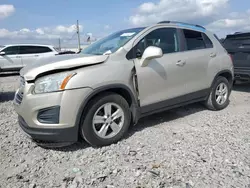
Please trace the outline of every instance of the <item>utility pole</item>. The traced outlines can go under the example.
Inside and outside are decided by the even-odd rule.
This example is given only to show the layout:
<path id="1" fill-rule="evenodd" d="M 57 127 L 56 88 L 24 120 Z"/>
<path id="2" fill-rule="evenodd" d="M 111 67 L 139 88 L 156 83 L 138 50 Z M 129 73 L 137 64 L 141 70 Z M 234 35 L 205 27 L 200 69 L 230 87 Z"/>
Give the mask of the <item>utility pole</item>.
<path id="1" fill-rule="evenodd" d="M 79 23 L 77 19 L 77 29 L 78 43 L 78 47 L 79 53 L 81 50 L 80 37 L 79 27 Z"/>
<path id="2" fill-rule="evenodd" d="M 58 43 L 59 41 L 59 49 L 61 52 L 61 42 L 60 37 Z"/>

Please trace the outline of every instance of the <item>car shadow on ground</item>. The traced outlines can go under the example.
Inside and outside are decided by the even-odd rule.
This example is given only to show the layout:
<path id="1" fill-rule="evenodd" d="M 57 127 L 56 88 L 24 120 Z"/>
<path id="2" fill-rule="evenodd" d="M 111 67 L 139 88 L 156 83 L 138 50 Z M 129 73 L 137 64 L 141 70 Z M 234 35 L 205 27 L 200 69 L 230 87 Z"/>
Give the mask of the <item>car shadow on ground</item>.
<path id="1" fill-rule="evenodd" d="M 0 103 L 5 102 L 12 101 L 14 99 L 15 93 L 16 92 L 0 92 Z"/>
<path id="2" fill-rule="evenodd" d="M 135 126 L 130 127 L 128 134 L 122 139 L 127 139 L 132 136 L 137 132 L 141 131 L 144 129 L 151 127 L 156 126 L 162 123 L 166 123 L 193 114 L 198 113 L 207 109 L 200 103 L 196 103 L 190 105 L 170 110 L 159 113 L 142 118 Z M 60 148 L 48 148 L 46 149 L 51 149 L 57 151 L 68 152 L 72 152 L 80 150 L 83 150 L 89 147 L 91 147 L 89 144 L 84 141 L 79 141 L 81 142 L 75 143 L 75 144 Z"/>
<path id="3" fill-rule="evenodd" d="M 7 73 L 0 73 L 0 77 L 8 77 L 15 76 L 19 76 L 19 72 L 9 72 Z"/>
<path id="4" fill-rule="evenodd" d="M 246 92 L 250 92 L 250 82 L 238 82 L 233 86 L 233 90 L 235 91 Z"/>
<path id="5" fill-rule="evenodd" d="M 170 122 L 183 117 L 188 116 L 192 114 L 198 113 L 207 109 L 200 103 L 194 103 L 196 104 L 192 104 L 185 106 L 181 107 L 159 113 L 154 114 L 143 118 L 139 120 L 138 124 L 134 126 L 131 128 L 127 137 L 128 138 L 134 134 L 139 131 L 141 131 L 146 128 L 156 126 L 160 124 Z"/>
<path id="6" fill-rule="evenodd" d="M 38 144 L 40 147 L 46 150 L 51 150 L 63 152 L 74 152 L 79 150 L 83 150 L 89 147 L 91 147 L 88 143 L 83 140 L 77 142 L 76 143 L 70 144 L 71 143 L 64 145 L 64 142 L 61 146 L 57 147 L 59 146 L 53 146 L 53 144 L 49 145 L 51 146 L 46 145 L 42 146 Z"/>

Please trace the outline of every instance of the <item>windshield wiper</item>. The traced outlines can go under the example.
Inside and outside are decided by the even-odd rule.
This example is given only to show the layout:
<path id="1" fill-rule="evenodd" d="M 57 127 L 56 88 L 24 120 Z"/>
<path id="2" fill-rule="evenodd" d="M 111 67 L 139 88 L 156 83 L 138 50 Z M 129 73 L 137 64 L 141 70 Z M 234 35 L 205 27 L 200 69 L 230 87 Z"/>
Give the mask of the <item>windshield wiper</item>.
<path id="1" fill-rule="evenodd" d="M 102 54 L 105 55 L 109 55 L 113 53 L 111 52 L 113 51 L 109 50 L 104 53 Z"/>

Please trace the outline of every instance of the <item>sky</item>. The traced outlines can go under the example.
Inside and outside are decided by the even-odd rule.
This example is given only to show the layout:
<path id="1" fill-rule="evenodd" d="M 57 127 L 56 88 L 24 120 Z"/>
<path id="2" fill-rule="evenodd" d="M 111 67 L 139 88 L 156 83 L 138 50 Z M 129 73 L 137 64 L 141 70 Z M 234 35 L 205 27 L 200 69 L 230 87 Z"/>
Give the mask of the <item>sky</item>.
<path id="1" fill-rule="evenodd" d="M 250 31 L 250 0 L 147 0 L 110 0 L 106 1 L 100 0 L 38 0 L 0 0 L 0 45 L 11 43 L 38 43 L 58 45 L 58 39 L 61 39 L 62 46 L 77 45 L 76 30 L 76 20 L 79 20 L 81 39 L 82 44 L 90 36 L 92 40 L 98 39 L 118 30 L 132 27 L 145 26 L 156 23 L 163 20 L 172 20 L 200 24 L 212 31 L 221 37 L 223 37 L 227 34 L 239 31 Z"/>

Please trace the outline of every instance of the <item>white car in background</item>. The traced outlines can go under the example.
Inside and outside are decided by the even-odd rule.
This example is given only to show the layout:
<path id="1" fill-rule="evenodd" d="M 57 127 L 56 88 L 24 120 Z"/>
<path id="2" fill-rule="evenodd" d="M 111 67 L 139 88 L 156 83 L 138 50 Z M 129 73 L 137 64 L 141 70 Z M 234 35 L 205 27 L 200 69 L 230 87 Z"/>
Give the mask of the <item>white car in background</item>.
<path id="1" fill-rule="evenodd" d="M 49 45 L 29 44 L 12 44 L 10 45 L 0 46 L 0 72 L 17 71 L 24 67 L 25 66 L 32 63 L 38 59 L 39 58 L 45 57 L 54 56 L 59 53 L 55 47 Z"/>

